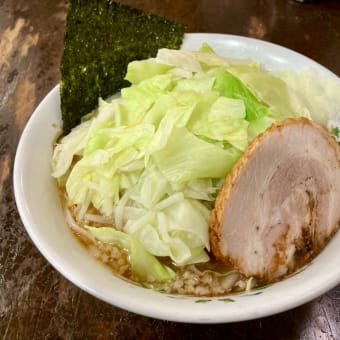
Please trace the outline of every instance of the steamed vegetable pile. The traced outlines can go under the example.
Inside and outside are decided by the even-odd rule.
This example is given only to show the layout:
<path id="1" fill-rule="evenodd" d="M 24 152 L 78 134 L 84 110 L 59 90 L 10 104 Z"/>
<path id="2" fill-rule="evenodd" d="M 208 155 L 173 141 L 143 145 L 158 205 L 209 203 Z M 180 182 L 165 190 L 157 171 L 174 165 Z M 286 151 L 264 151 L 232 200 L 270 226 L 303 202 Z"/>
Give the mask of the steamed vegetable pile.
<path id="1" fill-rule="evenodd" d="M 263 71 L 256 62 L 228 60 L 217 55 L 207 44 L 203 44 L 201 50 L 197 52 L 178 50 L 160 49 L 156 58 L 129 62 L 126 78 L 132 85 L 122 89 L 120 96 L 107 99 L 100 98 L 98 107 L 83 118 L 81 123 L 59 141 L 54 150 L 52 165 L 54 176 L 65 190 L 69 205 L 77 205 L 81 215 L 91 208 L 99 215 L 112 218 L 114 226 L 84 226 L 99 240 L 106 243 L 118 244 L 128 252 L 132 274 L 136 280 L 146 284 L 150 282 L 166 283 L 176 274 L 162 259 L 167 257 L 176 267 L 209 261 L 209 248 L 208 225 L 215 198 L 226 176 L 252 139 L 262 132 L 274 122 L 290 117 L 306 116 L 324 125 L 340 108 L 339 102 L 330 102 L 330 98 L 337 98 L 338 84 L 332 80 L 323 81 L 324 87 L 320 88 L 315 80 L 319 76 L 311 70 L 298 74 L 291 72 L 274 73 Z M 303 89 L 296 85 L 303 84 Z"/>

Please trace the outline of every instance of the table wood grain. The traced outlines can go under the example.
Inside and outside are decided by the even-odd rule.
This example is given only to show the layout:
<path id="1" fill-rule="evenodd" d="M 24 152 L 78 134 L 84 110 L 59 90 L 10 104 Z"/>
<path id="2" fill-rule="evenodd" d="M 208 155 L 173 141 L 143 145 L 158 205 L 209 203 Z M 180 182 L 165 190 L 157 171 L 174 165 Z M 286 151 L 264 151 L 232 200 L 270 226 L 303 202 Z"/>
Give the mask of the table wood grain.
<path id="1" fill-rule="evenodd" d="M 231 324 L 207 325 L 194 325 L 163 321 L 137 315 L 109 305 L 85 293 L 60 275 L 40 254 L 29 238 L 18 215 L 13 194 L 12 180 L 13 162 L 18 141 L 28 119 L 37 105 L 60 79 L 59 65 L 62 52 L 63 38 L 68 2 L 64 0 L 0 0 L 0 307 L 0 338 L 8 340 L 17 339 L 260 339 L 340 339 L 340 286 L 309 303 L 289 311 L 261 319 Z M 120 2 L 177 20 L 187 25 L 187 32 L 207 32 L 236 34 L 270 41 L 287 47 L 306 55 L 340 75 L 340 0 L 321 0 L 305 5 L 292 0 L 126 0 Z"/>

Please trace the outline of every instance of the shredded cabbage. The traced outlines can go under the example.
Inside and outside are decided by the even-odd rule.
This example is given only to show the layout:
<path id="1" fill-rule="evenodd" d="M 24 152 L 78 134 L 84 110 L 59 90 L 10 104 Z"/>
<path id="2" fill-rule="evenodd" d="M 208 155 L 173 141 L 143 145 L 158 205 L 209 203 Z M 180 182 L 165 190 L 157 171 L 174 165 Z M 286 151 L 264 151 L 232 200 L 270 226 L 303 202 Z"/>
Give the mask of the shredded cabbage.
<path id="1" fill-rule="evenodd" d="M 145 281 L 152 276 L 154 280 L 164 282 L 172 278 L 173 272 L 158 261 L 156 257 L 169 257 L 175 266 L 209 261 L 208 251 L 209 247 L 208 226 L 211 208 L 223 180 L 252 139 L 262 132 L 275 121 L 289 117 L 308 116 L 325 125 L 330 117 L 340 110 L 339 98 L 333 94 L 340 91 L 338 82 L 328 81 L 325 90 L 314 84 L 318 76 L 310 71 L 299 75 L 288 72 L 273 73 L 265 72 L 253 61 L 239 63 L 217 56 L 207 44 L 203 44 L 199 52 L 160 49 L 156 58 L 142 61 L 134 61 L 129 64 L 126 77 L 131 83 L 130 87 L 122 89 L 120 98 L 107 100 L 99 99 L 98 109 L 89 115 L 86 120 L 59 141 L 54 150 L 52 162 L 52 174 L 65 188 L 70 204 L 76 204 L 85 209 L 90 204 L 105 216 L 114 216 L 115 228 L 99 227 L 87 227 L 95 237 L 104 242 L 118 242 L 129 251 L 133 273 Z M 316 110 L 325 109 L 324 115 L 317 115 Z"/>

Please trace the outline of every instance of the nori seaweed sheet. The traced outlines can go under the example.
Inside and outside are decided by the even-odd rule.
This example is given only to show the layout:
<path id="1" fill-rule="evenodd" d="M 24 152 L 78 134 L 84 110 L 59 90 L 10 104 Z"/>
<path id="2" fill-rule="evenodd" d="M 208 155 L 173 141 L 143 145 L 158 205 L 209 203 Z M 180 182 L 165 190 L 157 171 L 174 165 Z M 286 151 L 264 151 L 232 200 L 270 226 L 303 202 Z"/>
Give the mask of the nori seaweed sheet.
<path id="1" fill-rule="evenodd" d="M 89 113 L 97 106 L 99 97 L 106 98 L 129 84 L 124 78 L 127 69 L 127 65 L 130 61 L 144 59 L 155 56 L 159 48 L 165 48 L 178 49 L 181 45 L 184 36 L 185 26 L 172 20 L 161 17 L 109 0 L 71 0 L 67 16 L 67 21 L 64 38 L 64 50 L 61 65 L 61 81 L 60 85 L 61 107 L 63 126 L 63 133 L 66 134 L 81 121 L 81 117 Z"/>

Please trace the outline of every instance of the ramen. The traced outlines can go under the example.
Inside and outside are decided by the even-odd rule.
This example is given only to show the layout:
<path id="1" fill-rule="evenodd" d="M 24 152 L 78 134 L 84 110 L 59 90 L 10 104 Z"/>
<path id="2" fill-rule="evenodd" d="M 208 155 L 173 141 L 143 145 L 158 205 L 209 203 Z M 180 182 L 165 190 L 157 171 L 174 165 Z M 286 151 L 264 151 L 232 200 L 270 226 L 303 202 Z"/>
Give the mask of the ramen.
<path id="1" fill-rule="evenodd" d="M 320 117 L 317 106 L 313 104 L 312 87 L 303 94 L 312 100 L 296 94 L 296 82 L 303 78 L 316 80 L 318 75 L 310 71 L 300 74 L 289 72 L 274 73 L 265 71 L 255 61 L 235 61 L 218 56 L 205 45 L 199 52 L 161 49 L 155 59 L 130 62 L 126 76 L 132 86 L 122 89 L 119 98 L 99 99 L 98 107 L 86 116 L 80 124 L 55 144 L 52 162 L 52 175 L 56 178 L 61 189 L 68 224 L 93 255 L 109 266 L 118 275 L 146 287 L 166 292 L 199 296 L 223 295 L 231 291 L 249 290 L 259 284 L 253 277 L 245 277 L 232 267 L 216 261 L 210 252 L 209 228 L 210 214 L 224 180 L 251 141 L 264 131 L 273 123 L 288 118 L 306 117 L 326 125 L 328 120 L 336 115 L 336 105 Z M 329 92 L 318 95 L 318 102 L 329 99 Z"/>

